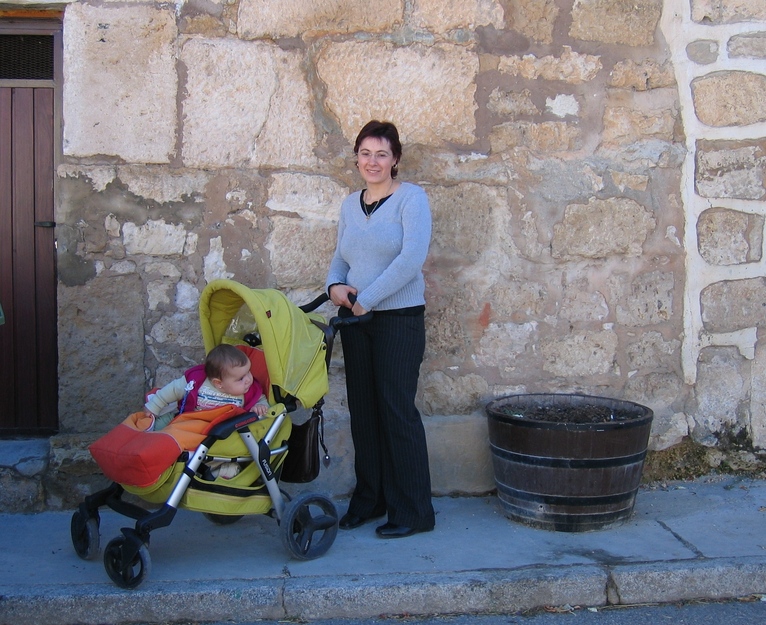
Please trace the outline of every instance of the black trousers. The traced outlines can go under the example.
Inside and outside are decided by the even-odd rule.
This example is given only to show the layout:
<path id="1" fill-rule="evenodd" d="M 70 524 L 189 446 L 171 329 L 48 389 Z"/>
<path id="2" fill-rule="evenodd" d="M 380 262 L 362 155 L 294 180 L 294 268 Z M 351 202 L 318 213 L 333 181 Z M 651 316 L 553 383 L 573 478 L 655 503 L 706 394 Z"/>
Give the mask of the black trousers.
<path id="1" fill-rule="evenodd" d="M 352 438 L 355 450 L 355 468 L 356 484 L 349 506 L 350 513 L 366 518 L 387 514 L 389 523 L 422 529 L 434 527 L 435 519 L 431 499 L 431 487 L 426 437 L 420 414 L 415 405 L 418 380 L 425 347 L 424 315 L 403 316 L 384 313 L 374 314 L 370 322 L 341 329 Z"/>

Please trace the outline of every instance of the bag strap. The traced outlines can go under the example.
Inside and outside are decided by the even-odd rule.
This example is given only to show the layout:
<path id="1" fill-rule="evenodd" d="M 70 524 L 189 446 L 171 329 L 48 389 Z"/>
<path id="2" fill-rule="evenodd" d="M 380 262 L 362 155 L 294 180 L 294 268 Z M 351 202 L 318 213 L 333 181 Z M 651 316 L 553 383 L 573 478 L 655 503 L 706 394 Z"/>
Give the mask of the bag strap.
<path id="1" fill-rule="evenodd" d="M 320 399 L 313 408 L 312 412 L 311 419 L 318 418 L 319 420 L 319 442 L 324 452 L 323 461 L 324 466 L 327 467 L 330 465 L 331 461 L 327 447 L 324 442 L 324 421 L 322 407 L 324 403 L 324 399 Z"/>

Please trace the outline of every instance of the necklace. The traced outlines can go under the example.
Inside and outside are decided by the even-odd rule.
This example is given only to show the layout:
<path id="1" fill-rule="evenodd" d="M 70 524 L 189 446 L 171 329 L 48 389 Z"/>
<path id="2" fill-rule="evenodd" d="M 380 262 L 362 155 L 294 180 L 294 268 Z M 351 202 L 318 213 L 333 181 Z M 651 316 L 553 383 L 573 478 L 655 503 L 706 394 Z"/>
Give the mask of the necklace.
<path id="1" fill-rule="evenodd" d="M 389 193 L 393 184 L 393 177 L 390 182 L 386 192 L 375 202 L 371 204 L 367 204 L 364 200 L 364 195 L 366 195 L 368 191 L 368 188 L 365 192 L 362 197 L 362 208 L 367 220 L 369 220 L 372 214 L 376 211 L 383 201 L 389 197 Z"/>

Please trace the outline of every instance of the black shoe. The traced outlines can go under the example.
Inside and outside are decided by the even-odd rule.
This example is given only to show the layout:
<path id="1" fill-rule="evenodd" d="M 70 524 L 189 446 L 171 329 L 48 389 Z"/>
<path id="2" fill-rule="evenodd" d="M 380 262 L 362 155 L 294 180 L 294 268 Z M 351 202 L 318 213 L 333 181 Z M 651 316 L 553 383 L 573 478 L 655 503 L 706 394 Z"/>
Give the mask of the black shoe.
<path id="1" fill-rule="evenodd" d="M 411 536 L 418 533 L 433 531 L 434 527 L 432 526 L 428 528 L 418 528 L 398 525 L 389 522 L 376 528 L 376 534 L 382 538 L 401 538 Z"/>
<path id="2" fill-rule="evenodd" d="M 348 530 L 357 528 L 383 515 L 378 515 L 374 517 L 361 517 L 349 512 L 348 512 L 342 516 L 339 522 L 339 528 Z"/>

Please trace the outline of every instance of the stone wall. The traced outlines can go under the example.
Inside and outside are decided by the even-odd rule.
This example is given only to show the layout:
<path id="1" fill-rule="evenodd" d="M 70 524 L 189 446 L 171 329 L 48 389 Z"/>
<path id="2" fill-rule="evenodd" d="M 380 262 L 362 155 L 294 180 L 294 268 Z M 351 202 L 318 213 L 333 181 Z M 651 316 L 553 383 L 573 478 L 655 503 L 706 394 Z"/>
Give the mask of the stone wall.
<path id="1" fill-rule="evenodd" d="M 357 130 L 371 117 L 395 121 L 405 144 L 400 177 L 424 186 L 432 203 L 434 234 L 426 267 L 428 343 L 418 398 L 428 433 L 435 494 L 480 493 L 494 488 L 483 406 L 495 396 L 529 392 L 579 392 L 633 400 L 650 406 L 656 415 L 649 448 L 658 453 L 690 442 L 705 449 L 709 468 L 758 460 L 766 443 L 764 216 L 766 212 L 766 10 L 761 0 L 382 0 L 374 8 L 353 0 L 214 0 L 202 3 L 76 2 L 66 6 L 64 27 L 63 153 L 57 183 L 60 335 L 60 433 L 53 441 L 45 497 L 48 507 L 69 507 L 98 480 L 83 446 L 140 406 L 143 391 L 171 379 L 203 356 L 197 309 L 199 294 L 209 280 L 226 276 L 255 288 L 277 287 L 301 304 L 319 294 L 334 245 L 339 202 L 360 185 L 351 148 Z M 335 350 L 326 413 L 332 464 L 311 487 L 344 496 L 354 483 L 340 349 Z"/>

